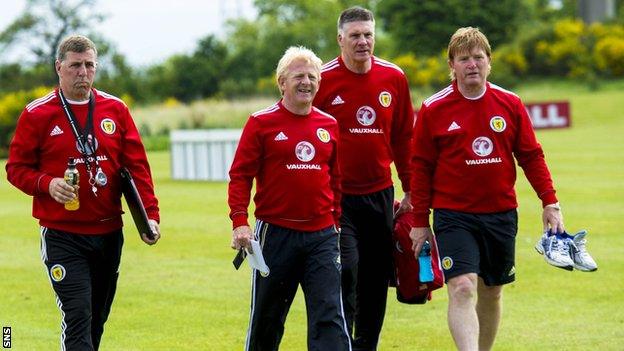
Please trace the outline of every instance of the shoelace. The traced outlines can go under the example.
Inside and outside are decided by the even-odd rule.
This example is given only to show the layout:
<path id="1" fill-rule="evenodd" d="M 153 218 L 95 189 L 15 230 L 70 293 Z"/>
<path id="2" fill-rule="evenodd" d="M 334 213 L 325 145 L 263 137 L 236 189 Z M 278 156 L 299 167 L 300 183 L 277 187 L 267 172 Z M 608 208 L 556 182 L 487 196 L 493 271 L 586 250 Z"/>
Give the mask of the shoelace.
<path id="1" fill-rule="evenodd" d="M 572 244 L 575 248 L 579 254 L 581 256 L 584 258 L 591 257 L 587 251 L 585 246 L 586 244 L 586 239 L 583 239 L 575 243 L 573 242 Z"/>
<path id="2" fill-rule="evenodd" d="M 550 251 L 552 252 L 556 252 L 561 254 L 565 254 L 569 251 L 569 247 L 568 243 L 564 240 L 560 240 L 555 237 L 555 238 L 550 239 Z"/>

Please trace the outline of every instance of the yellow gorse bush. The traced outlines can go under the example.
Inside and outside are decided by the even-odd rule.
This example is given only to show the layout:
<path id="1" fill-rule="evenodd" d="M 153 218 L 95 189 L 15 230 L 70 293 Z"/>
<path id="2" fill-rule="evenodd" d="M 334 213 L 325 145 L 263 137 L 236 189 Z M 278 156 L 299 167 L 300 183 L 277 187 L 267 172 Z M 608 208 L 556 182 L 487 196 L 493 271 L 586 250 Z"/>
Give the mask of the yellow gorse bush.
<path id="1" fill-rule="evenodd" d="M 8 147 L 18 119 L 25 106 L 32 101 L 49 93 L 53 89 L 48 87 L 38 87 L 28 91 L 21 91 L 11 92 L 4 95 L 0 96 L 0 157 L 6 157 L 8 153 Z"/>

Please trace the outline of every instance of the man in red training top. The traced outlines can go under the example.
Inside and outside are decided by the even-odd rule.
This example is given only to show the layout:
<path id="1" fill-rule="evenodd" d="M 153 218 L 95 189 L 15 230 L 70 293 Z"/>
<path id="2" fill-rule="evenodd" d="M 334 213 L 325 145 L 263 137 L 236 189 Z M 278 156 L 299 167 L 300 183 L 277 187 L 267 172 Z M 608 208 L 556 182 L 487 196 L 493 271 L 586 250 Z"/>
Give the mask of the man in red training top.
<path id="1" fill-rule="evenodd" d="M 375 20 L 372 12 L 359 6 L 344 10 L 339 17 L 337 38 L 341 51 L 340 56 L 324 65 L 322 72 L 322 84 L 314 102 L 315 106 L 337 118 L 341 136 L 338 156 L 342 174 L 342 188 L 344 195 L 342 201 L 341 235 L 342 283 L 345 313 L 352 338 L 354 350 L 376 350 L 384 319 L 389 281 L 392 274 L 392 239 L 394 191 L 390 164 L 394 161 L 405 195 L 398 213 L 410 210 L 410 166 L 411 144 L 414 117 L 407 79 L 399 67 L 373 55 L 375 40 Z"/>
<path id="2" fill-rule="evenodd" d="M 433 209 L 433 230 L 436 235 L 449 295 L 448 324 L 458 350 L 490 350 L 493 346 L 501 315 L 502 286 L 515 280 L 515 239 L 517 231 L 517 203 L 514 187 L 516 179 L 516 160 L 542 202 L 544 228 L 557 232 L 564 232 L 563 220 L 541 146 L 537 141 L 526 109 L 518 96 L 487 81 L 490 70 L 491 49 L 487 39 L 476 27 L 459 28 L 451 38 L 448 48 L 448 60 L 452 81 L 451 85 L 425 100 L 418 114 L 414 133 L 412 195 L 416 227 L 410 233 L 416 253 L 432 234 L 429 224 L 429 209 Z"/>
<path id="3" fill-rule="evenodd" d="M 146 154 L 138 132 L 126 104 L 116 97 L 92 88 L 97 66 L 97 51 L 93 42 L 84 36 L 75 35 L 65 38 L 59 45 L 55 66 L 59 79 L 59 88 L 27 105 L 19 118 L 14 137 L 10 145 L 8 161 L 6 167 L 8 180 L 26 194 L 33 196 L 33 216 L 39 219 L 41 227 L 41 253 L 62 314 L 61 349 L 66 350 L 98 350 L 104 325 L 108 317 L 115 293 L 123 241 L 120 167 L 127 167 L 133 176 L 155 236 L 153 240 L 142 234 L 143 241 L 152 246 L 159 240 L 159 210 Z M 76 160 L 80 181 L 77 187 L 66 184 L 63 177 L 70 156 Z M 64 205 L 78 196 L 79 208 L 73 212 L 65 209 Z"/>
<path id="4" fill-rule="evenodd" d="M 232 249 L 249 248 L 251 239 L 259 241 L 270 274 L 263 276 L 253 269 L 251 318 L 246 343 L 246 350 L 277 350 L 284 331 L 284 323 L 299 284 L 304 292 L 308 317 L 308 350 L 350 350 L 350 345 L 342 310 L 340 288 L 340 266 L 337 228 L 340 215 L 340 176 L 337 159 L 338 125 L 333 117 L 313 107 L 312 102 L 320 83 L 321 60 L 311 51 L 302 47 L 290 47 L 278 63 L 276 77 L 282 99 L 274 105 L 251 115 L 244 129 L 231 167 L 228 200 L 233 228 Z M 248 208 L 253 179 L 256 179 L 255 210 L 256 221 L 254 234 L 248 224 Z"/>

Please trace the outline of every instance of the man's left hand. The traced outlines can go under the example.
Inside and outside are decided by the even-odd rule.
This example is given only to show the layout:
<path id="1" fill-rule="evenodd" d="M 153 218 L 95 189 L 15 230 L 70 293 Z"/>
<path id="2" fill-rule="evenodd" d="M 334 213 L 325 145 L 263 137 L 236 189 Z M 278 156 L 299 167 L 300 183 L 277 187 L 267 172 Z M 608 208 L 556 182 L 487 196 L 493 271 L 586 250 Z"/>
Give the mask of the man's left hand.
<path id="1" fill-rule="evenodd" d="M 411 197 L 409 192 L 406 192 L 400 204 L 399 208 L 395 214 L 395 216 L 397 216 L 405 212 L 409 212 L 413 210 L 413 207 L 411 203 Z"/>
<path id="2" fill-rule="evenodd" d="M 141 233 L 141 237 L 144 242 L 149 245 L 154 245 L 160 238 L 160 232 L 159 225 L 157 221 L 149 218 L 148 222 L 153 233 L 154 233 L 154 237 L 153 239 L 149 239 L 145 233 Z"/>

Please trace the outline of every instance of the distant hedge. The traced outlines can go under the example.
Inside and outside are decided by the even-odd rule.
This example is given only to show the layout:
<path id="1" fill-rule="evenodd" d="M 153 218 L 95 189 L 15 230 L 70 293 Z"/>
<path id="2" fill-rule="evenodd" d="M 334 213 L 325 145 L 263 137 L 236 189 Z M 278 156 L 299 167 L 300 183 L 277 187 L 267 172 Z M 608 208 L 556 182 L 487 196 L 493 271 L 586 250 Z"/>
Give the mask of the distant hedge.
<path id="1" fill-rule="evenodd" d="M 13 136 L 17 121 L 21 113 L 27 104 L 36 99 L 45 95 L 50 92 L 53 88 L 43 87 L 39 87 L 28 91 L 21 91 L 13 92 L 0 96 L 0 158 L 6 158 L 8 155 L 8 147 Z"/>
<path id="2" fill-rule="evenodd" d="M 624 77 L 624 26 L 617 24 L 608 24 L 596 23 L 588 26 L 578 19 L 562 19 L 551 25 L 544 25 L 529 29 L 519 35 L 515 41 L 493 48 L 492 67 L 492 80 L 507 86 L 512 86 L 528 76 L 541 77 L 564 77 L 582 80 L 590 80 L 596 78 L 617 78 Z M 411 53 L 397 57 L 393 60 L 404 69 L 412 86 L 419 87 L 438 87 L 448 84 L 448 68 L 445 54 L 426 57 L 418 57 Z"/>

